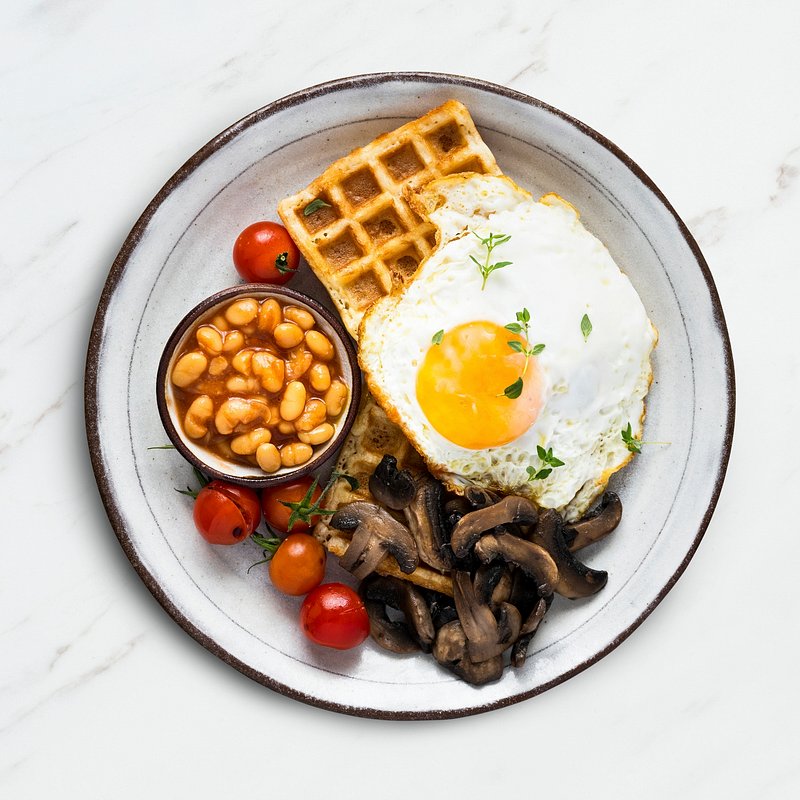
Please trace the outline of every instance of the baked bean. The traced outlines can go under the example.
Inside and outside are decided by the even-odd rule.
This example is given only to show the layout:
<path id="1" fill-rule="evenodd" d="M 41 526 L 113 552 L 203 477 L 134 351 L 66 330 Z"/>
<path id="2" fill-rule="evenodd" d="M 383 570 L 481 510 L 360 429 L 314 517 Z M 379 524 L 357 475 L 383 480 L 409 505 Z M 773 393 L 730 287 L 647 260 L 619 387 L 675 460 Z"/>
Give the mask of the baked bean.
<path id="1" fill-rule="evenodd" d="M 327 409 L 324 401 L 317 399 L 311 399 L 306 402 L 303 412 L 295 421 L 295 429 L 299 432 L 308 432 L 315 428 L 327 419 Z"/>
<path id="2" fill-rule="evenodd" d="M 311 313 L 298 307 L 292 306 L 286 306 L 283 311 L 283 315 L 286 320 L 294 323 L 300 327 L 303 331 L 307 331 L 314 327 L 315 323 L 315 319 Z"/>
<path id="3" fill-rule="evenodd" d="M 224 332 L 228 331 L 230 327 L 226 319 L 222 314 L 218 314 L 212 319 L 211 324 L 219 330 L 219 331 Z"/>
<path id="4" fill-rule="evenodd" d="M 218 409 L 215 419 L 215 425 L 218 432 L 224 435 L 232 433 L 238 426 L 250 424 L 258 419 L 269 423 L 269 407 L 263 400 L 232 397 L 224 401 Z"/>
<path id="5" fill-rule="evenodd" d="M 340 415 L 345 406 L 348 395 L 348 389 L 346 385 L 338 380 L 334 380 L 325 394 L 324 399 L 328 412 L 329 417 L 334 418 Z"/>
<path id="6" fill-rule="evenodd" d="M 249 349 L 245 349 L 238 352 L 232 359 L 232 365 L 234 369 L 244 375 L 252 375 L 252 366 L 251 362 L 253 354 L 253 351 Z"/>
<path id="7" fill-rule="evenodd" d="M 323 361 L 329 361 L 333 359 L 335 351 L 333 346 L 329 339 L 322 333 L 316 330 L 310 330 L 305 334 L 306 343 L 313 354 L 319 359 Z"/>
<path id="8" fill-rule="evenodd" d="M 304 384 L 298 381 L 292 381 L 287 384 L 280 405 L 280 414 L 283 420 L 290 421 L 296 420 L 303 412 L 305 405 L 307 392 Z"/>
<path id="9" fill-rule="evenodd" d="M 259 466 L 264 472 L 273 473 L 279 469 L 282 461 L 280 452 L 274 444 L 268 443 L 264 443 L 259 446 L 256 451 L 256 459 Z"/>
<path id="10" fill-rule="evenodd" d="M 282 320 L 281 307 L 275 299 L 271 298 L 262 302 L 259 310 L 257 326 L 259 331 L 272 334 L 275 328 Z"/>
<path id="11" fill-rule="evenodd" d="M 209 376 L 217 377 L 225 372 L 228 367 L 228 361 L 222 356 L 218 356 L 213 358 L 208 367 Z"/>
<path id="12" fill-rule="evenodd" d="M 208 423 L 211 419 L 213 415 L 213 402 L 211 398 L 206 395 L 201 395 L 194 400 L 187 411 L 184 420 L 184 429 L 187 435 L 193 439 L 198 439 L 204 437 L 208 432 Z"/>
<path id="13" fill-rule="evenodd" d="M 270 403 L 269 406 L 270 414 L 270 418 L 269 423 L 266 423 L 271 427 L 277 427 L 282 421 L 280 416 L 279 405 L 278 403 Z"/>
<path id="14" fill-rule="evenodd" d="M 332 438 L 335 430 L 332 424 L 326 422 L 319 425 L 307 432 L 298 432 L 298 437 L 301 442 L 311 445 L 317 445 L 325 442 Z"/>
<path id="15" fill-rule="evenodd" d="M 172 376 L 172 381 L 177 387 L 184 388 L 195 382 L 205 371 L 208 364 L 208 360 L 204 354 L 198 351 L 192 351 L 184 355 L 178 360 L 173 369 Z"/>
<path id="16" fill-rule="evenodd" d="M 260 445 L 271 442 L 271 433 L 267 428 L 259 427 L 233 438 L 230 443 L 231 450 L 235 453 L 241 455 L 252 455 L 257 451 Z"/>
<path id="17" fill-rule="evenodd" d="M 242 298 L 232 303 L 225 311 L 225 317 L 229 323 L 238 327 L 246 325 L 255 319 L 259 311 L 259 306 L 258 301 L 253 298 Z"/>
<path id="18" fill-rule="evenodd" d="M 199 345 L 208 353 L 212 355 L 218 355 L 222 352 L 223 346 L 223 339 L 222 335 L 217 329 L 212 326 L 205 325 L 197 329 L 196 338 Z"/>
<path id="19" fill-rule="evenodd" d="M 260 382 L 255 378 L 251 376 L 249 377 L 237 375 L 231 377 L 227 380 L 225 385 L 228 391 L 239 394 L 254 394 L 258 392 L 260 388 Z"/>
<path id="20" fill-rule="evenodd" d="M 277 345 L 284 349 L 289 349 L 297 346 L 303 341 L 304 335 L 303 330 L 297 325 L 292 322 L 284 322 L 277 325 L 273 332 L 273 336 Z"/>
<path id="21" fill-rule="evenodd" d="M 245 343 L 245 338 L 243 333 L 238 330 L 232 330 L 224 334 L 223 352 L 228 353 L 237 352 L 242 349 Z"/>
<path id="22" fill-rule="evenodd" d="M 253 374 L 259 377 L 262 385 L 264 389 L 271 393 L 279 393 L 283 387 L 285 376 L 285 365 L 283 360 L 267 351 L 257 351 L 253 353 L 251 360 L 251 366 Z"/>
<path id="23" fill-rule="evenodd" d="M 302 346 L 300 346 L 290 350 L 287 357 L 285 370 L 287 381 L 297 380 L 305 374 L 312 364 L 313 360 L 312 354 Z"/>
<path id="24" fill-rule="evenodd" d="M 313 453 L 312 447 L 306 443 L 295 442 L 283 446 L 280 451 L 281 461 L 284 467 L 290 467 L 297 466 L 307 462 L 311 457 Z"/>
<path id="25" fill-rule="evenodd" d="M 311 385 L 314 390 L 322 392 L 327 391 L 331 384 L 331 380 L 330 371 L 327 365 L 323 363 L 316 362 L 310 367 L 309 377 Z"/>
<path id="26" fill-rule="evenodd" d="M 285 436 L 293 435 L 296 431 L 295 432 L 295 427 L 293 422 L 281 420 L 277 424 L 277 428 L 278 432 Z"/>

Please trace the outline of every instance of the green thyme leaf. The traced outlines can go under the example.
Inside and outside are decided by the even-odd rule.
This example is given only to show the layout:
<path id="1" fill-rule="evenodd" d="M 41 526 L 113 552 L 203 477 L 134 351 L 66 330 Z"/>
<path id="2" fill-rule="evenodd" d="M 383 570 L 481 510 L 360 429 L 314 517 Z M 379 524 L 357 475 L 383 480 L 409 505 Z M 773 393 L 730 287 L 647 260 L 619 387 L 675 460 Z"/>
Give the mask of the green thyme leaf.
<path id="1" fill-rule="evenodd" d="M 524 349 L 522 343 L 517 340 L 509 340 L 507 343 L 510 348 L 514 351 L 518 353 L 522 353 Z"/>
<path id="2" fill-rule="evenodd" d="M 587 314 L 584 314 L 582 318 L 580 323 L 581 331 L 585 341 L 587 340 L 592 331 L 593 327 L 591 322 Z"/>
<path id="3" fill-rule="evenodd" d="M 433 336 L 431 340 L 433 345 L 440 345 L 442 341 L 444 333 L 443 329 L 438 330 Z"/>
<path id="4" fill-rule="evenodd" d="M 320 198 L 316 198 L 306 206 L 303 212 L 304 216 L 309 216 L 319 210 L 323 208 L 329 208 L 332 206 Z"/>
<path id="5" fill-rule="evenodd" d="M 530 352 L 530 355 L 535 356 L 539 355 L 545 348 L 545 344 L 540 343 L 535 345 Z"/>
<path id="6" fill-rule="evenodd" d="M 519 334 L 523 333 L 523 327 L 518 323 L 509 323 L 503 327 L 511 332 Z"/>
<path id="7" fill-rule="evenodd" d="M 632 431 L 631 423 L 629 422 L 624 430 L 621 431 L 621 437 L 628 450 L 633 453 L 641 453 L 641 449 L 642 443 L 637 438 L 633 436 Z"/>
<path id="8" fill-rule="evenodd" d="M 521 395 L 523 387 L 523 381 L 521 377 L 513 383 L 505 388 L 503 393 L 507 398 L 512 399 L 517 399 Z"/>

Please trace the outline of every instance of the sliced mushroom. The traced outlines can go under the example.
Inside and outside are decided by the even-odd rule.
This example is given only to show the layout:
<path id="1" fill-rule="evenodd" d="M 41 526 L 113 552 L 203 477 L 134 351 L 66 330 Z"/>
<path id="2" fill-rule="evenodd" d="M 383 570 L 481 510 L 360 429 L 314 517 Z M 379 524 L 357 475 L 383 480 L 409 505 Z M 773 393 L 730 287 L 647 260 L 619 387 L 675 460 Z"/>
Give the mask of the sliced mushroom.
<path id="1" fill-rule="evenodd" d="M 404 509 L 408 527 L 416 542 L 421 560 L 432 567 L 444 571 L 451 568 L 452 560 L 449 548 L 445 548 L 447 541 L 442 512 L 442 485 L 428 475 L 421 475 L 416 482 L 415 493 L 412 500 Z"/>
<path id="2" fill-rule="evenodd" d="M 546 550 L 552 558 L 557 568 L 558 576 L 554 588 L 557 593 L 572 599 L 584 597 L 594 594 L 604 587 L 608 578 L 608 572 L 595 570 L 579 562 L 566 544 L 562 519 L 556 511 L 549 509 L 542 512 L 533 536 L 534 542 Z"/>
<path id="3" fill-rule="evenodd" d="M 606 492 L 597 508 L 578 521 L 565 526 L 564 536 L 569 549 L 574 552 L 598 541 L 608 535 L 619 525 L 622 515 L 622 502 L 615 492 Z"/>
<path id="4" fill-rule="evenodd" d="M 359 588 L 359 595 L 367 602 L 380 604 L 383 617 L 385 617 L 385 606 L 389 606 L 402 612 L 404 616 L 406 629 L 421 648 L 426 652 L 430 652 L 435 636 L 435 631 L 429 607 L 421 590 L 409 582 L 391 577 L 373 575 L 364 580 Z M 396 628 L 402 623 L 391 623 Z"/>
<path id="5" fill-rule="evenodd" d="M 444 625 L 458 618 L 454 603 L 453 598 L 437 592 L 429 592 L 429 607 L 434 625 L 434 627 L 437 631 Z"/>
<path id="6" fill-rule="evenodd" d="M 370 635 L 375 642 L 385 649 L 400 654 L 408 654 L 419 652 L 420 646 L 412 636 L 408 627 L 402 622 L 391 621 L 386 613 L 386 607 L 382 602 L 371 600 L 364 600 L 364 605 L 370 620 Z"/>
<path id="7" fill-rule="evenodd" d="M 502 676 L 503 668 L 503 657 L 499 655 L 479 663 L 472 662 L 469 655 L 466 635 L 459 621 L 455 620 L 446 624 L 439 629 L 433 649 L 433 654 L 438 663 L 450 670 L 463 680 L 474 685 L 479 685 L 497 680 Z"/>
<path id="8" fill-rule="evenodd" d="M 453 531 L 451 538 L 451 545 L 456 556 L 462 558 L 466 556 L 481 536 L 486 532 L 507 524 L 532 524 L 536 522 L 538 517 L 536 507 L 528 500 L 522 497 L 511 495 L 493 505 L 471 512 L 460 519 Z"/>
<path id="9" fill-rule="evenodd" d="M 466 489 L 464 496 L 470 508 L 474 510 L 484 508 L 497 503 L 500 498 L 495 494 L 488 490 L 473 486 L 471 486 Z"/>
<path id="10" fill-rule="evenodd" d="M 470 660 L 475 663 L 481 663 L 499 655 L 511 645 L 519 635 L 521 624 L 521 615 L 515 607 L 507 603 L 500 604 L 497 619 L 488 604 L 482 602 L 476 593 L 470 573 L 463 571 L 456 571 L 453 576 L 454 599 L 459 619 L 467 639 L 467 647 Z"/>
<path id="11" fill-rule="evenodd" d="M 520 636 L 515 642 L 512 648 L 510 664 L 514 667 L 518 668 L 524 665 L 527 655 L 528 647 L 542 620 L 547 610 L 548 606 L 544 599 L 540 599 L 534 608 L 523 623 L 520 632 Z"/>
<path id="12" fill-rule="evenodd" d="M 501 561 L 495 561 L 489 564 L 481 564 L 476 571 L 473 582 L 477 596 L 482 602 L 494 607 L 509 601 L 513 583 L 511 571 L 507 565 Z"/>
<path id="13" fill-rule="evenodd" d="M 535 579 L 540 597 L 551 594 L 559 578 L 557 567 L 552 557 L 539 545 L 509 534 L 487 534 L 482 537 L 475 546 L 475 552 L 482 563 L 489 563 L 497 558 L 501 558 L 507 563 L 515 564 L 528 576 Z"/>
<path id="14" fill-rule="evenodd" d="M 375 570 L 386 553 L 390 554 L 395 558 L 401 571 L 408 574 L 415 570 L 419 562 L 416 544 L 408 529 L 396 520 L 385 510 L 374 504 L 358 501 L 342 507 L 330 518 L 329 526 L 341 530 L 354 530 L 350 544 L 339 562 L 342 567 L 350 572 L 358 579 L 362 579 Z"/>
<path id="15" fill-rule="evenodd" d="M 383 505 L 394 510 L 402 510 L 413 501 L 416 491 L 414 479 L 409 470 L 398 470 L 396 457 L 386 454 L 374 471 L 368 482 L 369 489 L 374 498 Z"/>

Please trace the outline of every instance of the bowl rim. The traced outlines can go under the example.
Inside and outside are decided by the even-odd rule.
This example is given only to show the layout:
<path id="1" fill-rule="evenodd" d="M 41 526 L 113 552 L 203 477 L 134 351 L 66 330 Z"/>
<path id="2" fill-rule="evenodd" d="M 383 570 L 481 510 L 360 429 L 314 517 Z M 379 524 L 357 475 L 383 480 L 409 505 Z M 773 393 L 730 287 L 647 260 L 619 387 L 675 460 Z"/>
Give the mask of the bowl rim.
<path id="1" fill-rule="evenodd" d="M 665 598 L 686 569 L 704 536 L 719 499 L 732 449 L 736 404 L 736 385 L 733 355 L 724 313 L 711 271 L 695 239 L 668 199 L 644 170 L 611 140 L 585 123 L 554 106 L 528 94 L 485 79 L 450 73 L 422 71 L 391 71 L 357 74 L 311 85 L 271 101 L 252 111 L 217 134 L 195 152 L 164 184 L 147 205 L 127 235 L 111 267 L 100 296 L 88 344 L 84 388 L 84 406 L 89 454 L 101 498 L 113 529 L 128 559 L 152 595 L 181 628 L 213 654 L 251 679 L 285 696 L 322 709 L 366 718 L 401 720 L 436 720 L 471 716 L 510 706 L 540 694 L 574 677 L 613 651 L 633 633 Z M 171 193 L 193 174 L 205 161 L 245 130 L 282 111 L 322 97 L 353 89 L 375 89 L 392 82 L 429 84 L 436 86 L 464 87 L 498 95 L 553 115 L 596 142 L 619 161 L 647 188 L 676 224 L 679 233 L 691 251 L 707 287 L 717 327 L 724 348 L 727 391 L 724 435 L 720 461 L 717 467 L 712 495 L 692 543 L 680 565 L 639 616 L 611 642 L 550 682 L 488 703 L 476 697 L 475 702 L 461 708 L 440 711 L 418 710 L 389 711 L 325 700 L 301 690 L 285 685 L 244 662 L 194 624 L 175 604 L 143 561 L 133 544 L 104 462 L 97 417 L 99 380 L 98 371 L 108 307 L 129 261 L 149 223 Z"/>
<path id="2" fill-rule="evenodd" d="M 286 286 L 251 282 L 225 288 L 205 298 L 184 315 L 168 338 L 159 360 L 156 378 L 156 403 L 163 426 L 172 444 L 187 461 L 203 473 L 217 479 L 256 489 L 281 485 L 309 474 L 319 468 L 334 456 L 353 424 L 360 404 L 362 380 L 355 347 L 351 338 L 339 320 L 319 302 L 301 292 Z M 351 369 L 352 379 L 349 386 L 349 404 L 346 415 L 337 425 L 336 433 L 324 449 L 305 463 L 285 472 L 249 477 L 223 472 L 200 458 L 187 446 L 182 433 L 174 423 L 167 402 L 166 386 L 168 369 L 180 342 L 195 323 L 207 312 L 235 297 L 252 294 L 288 299 L 313 311 L 329 324 L 338 338 L 337 350 L 343 351 Z"/>

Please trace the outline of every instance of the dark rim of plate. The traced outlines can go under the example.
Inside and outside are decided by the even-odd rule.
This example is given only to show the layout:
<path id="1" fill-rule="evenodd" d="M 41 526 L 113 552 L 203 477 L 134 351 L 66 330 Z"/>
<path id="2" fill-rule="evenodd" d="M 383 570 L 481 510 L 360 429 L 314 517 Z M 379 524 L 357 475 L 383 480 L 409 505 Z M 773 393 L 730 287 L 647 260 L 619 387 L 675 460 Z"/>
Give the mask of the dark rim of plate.
<path id="1" fill-rule="evenodd" d="M 197 468 L 215 478 L 232 481 L 256 489 L 279 485 L 297 479 L 319 468 L 333 456 L 352 426 L 359 407 L 361 392 L 361 378 L 355 346 L 343 326 L 332 313 L 311 297 L 287 287 L 265 284 L 249 283 L 234 286 L 215 293 L 202 301 L 184 316 L 169 338 L 160 359 L 156 381 L 156 401 L 160 417 L 169 438 L 183 457 Z M 243 477 L 221 471 L 198 458 L 186 444 L 183 435 L 176 429 L 167 405 L 165 389 L 168 369 L 173 355 L 185 334 L 206 312 L 232 298 L 245 295 L 268 296 L 290 300 L 299 305 L 307 307 L 326 321 L 334 331 L 339 341 L 333 344 L 339 352 L 343 352 L 349 364 L 353 378 L 348 387 L 350 394 L 347 413 L 336 425 L 335 435 L 325 448 L 306 463 L 287 472 L 270 475 L 265 473 L 261 476 Z"/>
<path id="2" fill-rule="evenodd" d="M 277 692 L 310 705 L 342 713 L 369 718 L 411 720 L 463 717 L 505 707 L 542 693 L 580 673 L 612 651 L 633 633 L 670 591 L 687 567 L 705 533 L 719 498 L 731 451 L 735 413 L 735 382 L 732 352 L 723 311 L 712 275 L 698 246 L 685 224 L 661 191 L 640 167 L 611 141 L 575 118 L 533 97 L 509 88 L 479 79 L 443 73 L 421 72 L 388 72 L 353 76 L 319 84 L 281 98 L 249 114 L 216 136 L 191 157 L 164 185 L 137 220 L 113 263 L 99 301 L 89 341 L 85 374 L 84 403 L 88 444 L 94 473 L 108 517 L 126 555 L 152 595 L 178 624 L 209 651 L 248 677 Z M 238 659 L 198 628 L 175 606 L 157 581 L 141 561 L 129 537 L 122 514 L 115 502 L 103 461 L 97 415 L 97 376 L 106 314 L 111 298 L 148 223 L 168 196 L 208 158 L 247 128 L 279 112 L 318 97 L 346 90 L 374 87 L 393 82 L 421 83 L 462 86 L 502 96 L 547 112 L 563 120 L 596 142 L 613 155 L 649 190 L 670 214 L 691 251 L 707 285 L 717 328 L 725 351 L 728 403 L 722 451 L 712 496 L 691 546 L 675 572 L 637 619 L 606 646 L 576 666 L 549 682 L 528 691 L 485 704 L 445 711 L 383 711 L 325 701 L 282 684 Z"/>

